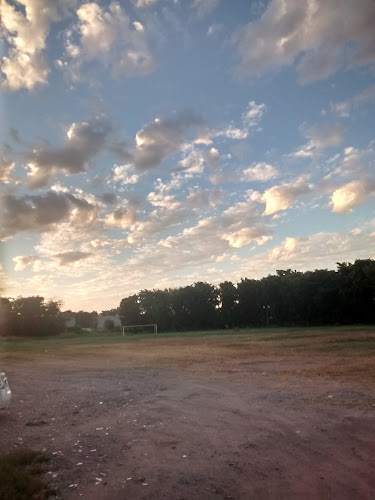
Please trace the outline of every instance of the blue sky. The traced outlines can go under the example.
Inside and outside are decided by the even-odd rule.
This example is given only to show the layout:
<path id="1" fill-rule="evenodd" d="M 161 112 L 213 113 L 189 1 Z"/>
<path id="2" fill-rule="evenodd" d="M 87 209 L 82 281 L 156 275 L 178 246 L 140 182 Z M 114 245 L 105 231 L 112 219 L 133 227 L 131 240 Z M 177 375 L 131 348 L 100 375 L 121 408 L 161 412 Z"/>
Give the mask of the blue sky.
<path id="1" fill-rule="evenodd" d="M 372 0 L 245 1 L 207 0 L 142 0 L 87 2 L 75 0 L 5 0 L 0 7 L 2 21 L 0 186 L 1 192 L 1 286 L 3 296 L 37 295 L 64 300 L 64 308 L 102 311 L 117 306 L 122 298 L 143 289 L 181 286 L 202 280 L 217 283 L 227 279 L 237 282 L 243 277 L 260 278 L 281 269 L 335 268 L 336 262 L 375 257 L 375 36 L 375 6 Z"/>

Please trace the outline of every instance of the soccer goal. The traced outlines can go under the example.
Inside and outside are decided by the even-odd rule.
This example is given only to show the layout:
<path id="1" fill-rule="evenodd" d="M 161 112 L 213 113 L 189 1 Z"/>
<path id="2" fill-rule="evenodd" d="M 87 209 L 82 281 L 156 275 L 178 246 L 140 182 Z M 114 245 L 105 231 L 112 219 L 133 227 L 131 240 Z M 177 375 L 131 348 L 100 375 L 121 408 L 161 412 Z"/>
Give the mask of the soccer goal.
<path id="1" fill-rule="evenodd" d="M 158 333 L 158 329 L 157 324 L 146 324 L 142 325 L 130 325 L 122 326 L 122 335 L 124 336 L 126 332 L 129 333 L 135 333 L 133 334 L 142 333 L 147 333 L 152 332 L 156 335 Z"/>

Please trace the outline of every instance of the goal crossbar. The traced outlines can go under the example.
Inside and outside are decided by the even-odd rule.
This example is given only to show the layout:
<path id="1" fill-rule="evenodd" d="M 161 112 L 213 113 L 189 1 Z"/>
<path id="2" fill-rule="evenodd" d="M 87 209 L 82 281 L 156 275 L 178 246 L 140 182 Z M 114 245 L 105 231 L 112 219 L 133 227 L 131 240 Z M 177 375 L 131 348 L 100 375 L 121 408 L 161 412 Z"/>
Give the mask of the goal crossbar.
<path id="1" fill-rule="evenodd" d="M 153 326 L 154 328 L 154 333 L 157 334 L 158 332 L 157 328 L 157 324 L 139 324 L 137 325 L 128 325 L 122 326 L 122 334 L 124 337 L 125 333 L 125 329 L 132 328 L 144 327 L 148 327 Z"/>

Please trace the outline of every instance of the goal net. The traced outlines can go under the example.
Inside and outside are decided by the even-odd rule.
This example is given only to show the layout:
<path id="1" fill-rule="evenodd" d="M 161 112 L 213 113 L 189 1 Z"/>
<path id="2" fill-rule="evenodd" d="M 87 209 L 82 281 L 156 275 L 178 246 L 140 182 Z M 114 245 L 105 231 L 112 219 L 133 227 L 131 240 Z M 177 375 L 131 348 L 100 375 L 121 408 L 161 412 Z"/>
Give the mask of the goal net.
<path id="1" fill-rule="evenodd" d="M 123 336 L 127 333 L 139 334 L 144 333 L 152 333 L 156 334 L 158 333 L 157 324 L 146 324 L 142 325 L 130 325 L 122 326 L 122 334 Z"/>

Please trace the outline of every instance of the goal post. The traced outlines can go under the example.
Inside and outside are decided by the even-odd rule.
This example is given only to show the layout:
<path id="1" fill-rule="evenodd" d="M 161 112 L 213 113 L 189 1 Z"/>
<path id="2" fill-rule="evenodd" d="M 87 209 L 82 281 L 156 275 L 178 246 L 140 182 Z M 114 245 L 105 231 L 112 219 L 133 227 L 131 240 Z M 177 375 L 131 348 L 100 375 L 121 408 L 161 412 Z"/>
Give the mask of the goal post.
<path id="1" fill-rule="evenodd" d="M 153 333 L 156 334 L 158 333 L 158 329 L 157 324 L 140 324 L 136 325 L 126 325 L 122 326 L 122 336 L 124 336 L 127 329 L 129 330 L 134 329 L 132 330 L 141 329 L 143 334 L 143 328 L 148 327 L 152 327 L 153 329 Z"/>

